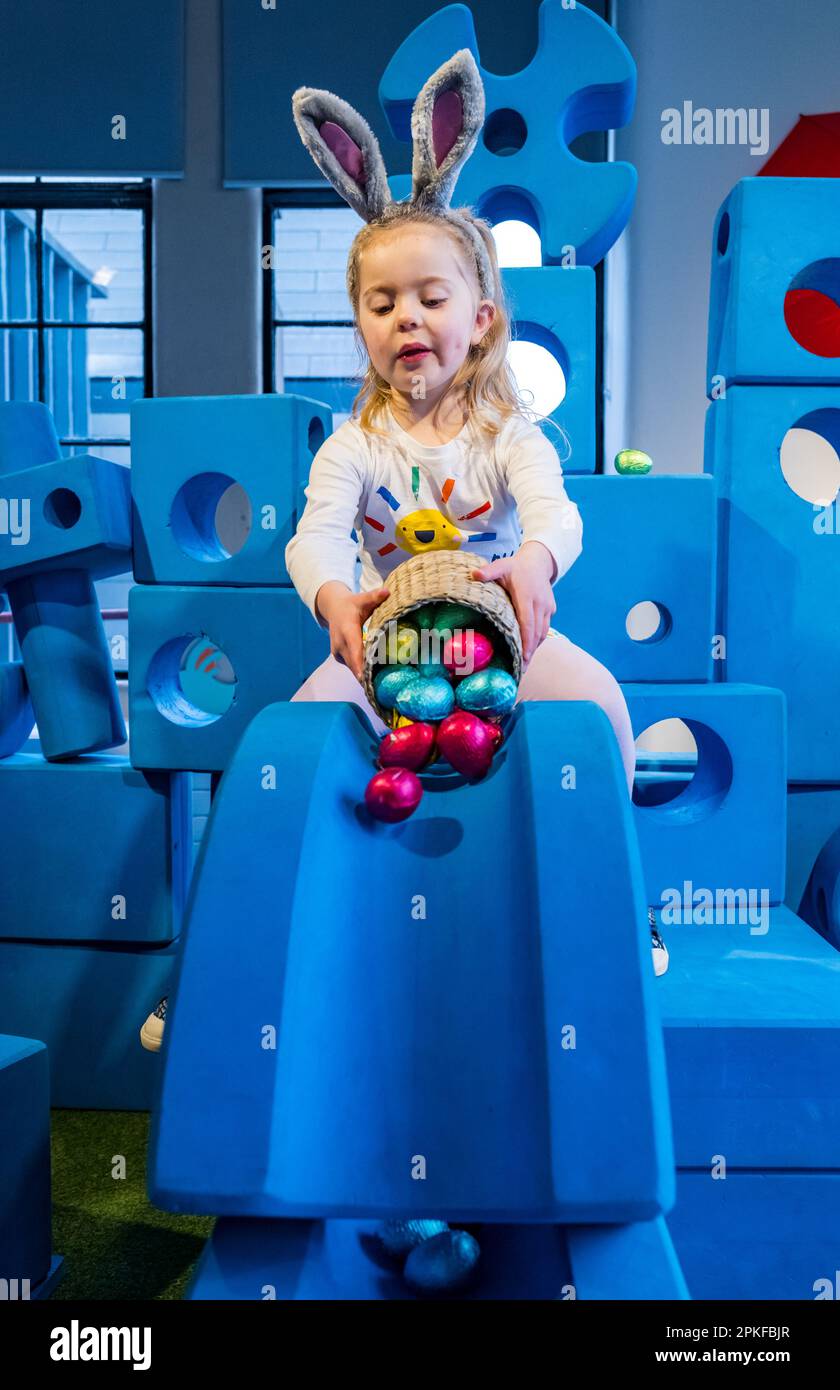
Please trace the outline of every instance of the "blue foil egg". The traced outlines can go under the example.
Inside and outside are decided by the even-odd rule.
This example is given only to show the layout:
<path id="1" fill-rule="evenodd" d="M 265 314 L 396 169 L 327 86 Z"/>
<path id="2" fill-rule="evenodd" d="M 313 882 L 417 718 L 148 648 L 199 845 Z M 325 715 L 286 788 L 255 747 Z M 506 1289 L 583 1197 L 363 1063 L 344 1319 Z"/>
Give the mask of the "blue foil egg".
<path id="1" fill-rule="evenodd" d="M 397 704 L 397 698 L 400 692 L 419 680 L 420 676 L 416 666 L 387 666 L 375 674 L 373 684 L 377 701 L 382 708 L 389 709 L 395 708 Z"/>
<path id="2" fill-rule="evenodd" d="M 417 1246 L 433 1236 L 445 1233 L 449 1228 L 447 1222 L 430 1219 L 392 1219 L 381 1224 L 376 1234 L 380 1246 L 389 1256 L 401 1261 Z"/>
<path id="3" fill-rule="evenodd" d="M 425 679 L 419 675 L 416 679 L 398 693 L 395 704 L 400 713 L 412 719 L 423 722 L 433 722 L 441 720 L 453 710 L 455 701 L 453 688 L 449 681 L 440 677 Z"/>
<path id="4" fill-rule="evenodd" d="M 407 1285 L 419 1293 L 434 1293 L 457 1292 L 469 1282 L 478 1263 L 480 1252 L 478 1242 L 467 1232 L 459 1230 L 450 1230 L 426 1239 L 411 1251 L 404 1266 L 403 1275 Z"/>
<path id="5" fill-rule="evenodd" d="M 473 673 L 460 681 L 455 689 L 455 699 L 460 708 L 478 714 L 485 712 L 489 714 L 498 715 L 507 713 L 515 703 L 517 691 L 517 684 L 512 675 L 500 668 L 489 667 L 482 671 Z"/>
<path id="6" fill-rule="evenodd" d="M 417 670 L 421 676 L 427 679 L 434 678 L 440 678 L 450 680 L 449 674 L 442 663 L 433 661 L 425 662 L 420 661 L 417 666 Z"/>

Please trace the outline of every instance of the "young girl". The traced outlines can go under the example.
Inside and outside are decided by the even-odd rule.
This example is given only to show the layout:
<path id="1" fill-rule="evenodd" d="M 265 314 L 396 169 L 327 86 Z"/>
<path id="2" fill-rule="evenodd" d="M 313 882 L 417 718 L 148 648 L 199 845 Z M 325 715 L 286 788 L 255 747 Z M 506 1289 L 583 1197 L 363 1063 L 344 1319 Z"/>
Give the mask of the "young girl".
<path id="1" fill-rule="evenodd" d="M 329 630 L 330 654 L 292 696 L 292 700 L 350 701 L 364 709 L 377 735 L 388 731 L 361 686 L 364 626 L 372 611 L 388 596 L 387 574 L 409 556 L 438 548 L 467 549 L 487 557 L 471 578 L 499 582 L 509 593 L 522 633 L 523 669 L 516 700 L 593 700 L 605 710 L 615 732 L 630 794 L 635 780 L 635 748 L 630 716 L 619 683 L 605 666 L 549 625 L 557 607 L 552 590 L 582 551 L 582 518 L 565 491 L 559 455 L 527 413 L 509 367 L 510 322 L 491 227 L 467 208 L 448 207 L 457 172 L 470 154 L 483 120 L 483 88 L 472 55 L 462 49 L 429 79 L 413 106 L 413 196 L 407 203 L 392 203 L 377 140 L 362 117 L 333 93 L 301 87 L 292 100 L 297 129 L 321 170 L 365 221 L 350 247 L 346 285 L 367 367 L 349 419 L 319 448 L 311 466 L 304 511 L 284 556 L 293 585 L 319 625 Z M 144 1047 L 160 1046 L 166 1007 L 163 999 L 144 1026 Z M 655 974 L 666 971 L 669 957 L 648 910 Z M 361 538 L 362 577 L 356 592 L 357 537 Z"/>

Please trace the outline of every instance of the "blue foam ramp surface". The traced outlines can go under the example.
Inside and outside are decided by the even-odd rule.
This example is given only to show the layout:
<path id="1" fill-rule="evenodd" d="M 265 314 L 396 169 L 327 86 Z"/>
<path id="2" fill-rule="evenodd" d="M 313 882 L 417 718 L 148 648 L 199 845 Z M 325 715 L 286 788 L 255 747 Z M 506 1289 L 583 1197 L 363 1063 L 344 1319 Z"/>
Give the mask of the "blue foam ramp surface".
<path id="1" fill-rule="evenodd" d="M 0 1279 L 39 1282 L 47 1276 L 51 1260 L 50 1093 L 48 1059 L 45 1044 L 31 1038 L 0 1033 L 0 1250 Z"/>
<path id="2" fill-rule="evenodd" d="M 581 512 L 584 531 L 583 551 L 557 588 L 557 610 L 551 624 L 602 662 L 620 681 L 706 681 L 711 680 L 716 540 L 714 479 L 701 476 L 611 475 L 567 478 L 567 492 Z M 657 604 L 660 624 L 648 639 L 634 640 L 627 632 L 629 610 L 644 602 Z M 690 587 L 684 580 L 689 572 L 693 578 Z"/>
<path id="3" fill-rule="evenodd" d="M 758 686 L 734 684 L 658 685 L 627 684 L 623 686 L 636 739 L 653 725 L 672 717 L 684 720 L 697 745 L 696 771 L 689 781 L 679 780 L 680 794 L 668 801 L 634 806 L 649 903 L 653 905 L 694 890 L 740 889 L 766 893 L 768 904 L 784 901 L 786 840 L 785 701 L 781 691 Z"/>
<path id="4" fill-rule="evenodd" d="M 120 755 L 92 755 L 70 762 L 49 764 L 35 752 L 22 752 L 0 762 L 0 821 L 3 825 L 5 910 L 0 925 L 0 937 L 24 940 L 112 942 L 124 945 L 167 942 L 174 938 L 173 892 L 183 900 L 186 886 L 175 877 L 187 878 L 191 861 L 181 848 L 192 839 L 191 810 L 188 798 L 171 799 L 169 772 L 143 774 Z"/>
<path id="5" fill-rule="evenodd" d="M 594 266 L 602 259 L 626 225 L 634 202 L 637 177 L 635 167 L 625 162 L 589 162 L 574 157 L 568 146 L 581 133 L 623 126 L 630 119 L 635 101 L 636 71 L 634 60 L 614 29 L 584 5 L 569 5 L 562 0 L 543 0 L 538 13 L 538 49 L 523 71 L 498 76 L 481 66 L 473 17 L 467 5 L 449 5 L 424 20 L 406 38 L 388 64 L 379 85 L 379 97 L 395 137 L 409 140 L 411 110 L 417 95 L 433 71 L 459 49 L 468 48 L 477 62 L 485 92 L 486 118 L 480 140 L 458 177 L 457 202 L 474 207 L 493 224 L 512 217 L 528 221 L 540 232 L 544 264 L 558 264 L 573 248 L 578 264 Z M 393 199 L 402 200 L 411 194 L 411 177 L 401 174 L 388 179 Z"/>
<path id="6" fill-rule="evenodd" d="M 0 1030 L 40 1039 L 48 1048 L 51 1105 L 60 1108 L 120 1110 L 150 1110 L 155 1102 L 160 1079 L 160 1056 L 143 1050 L 138 1035 L 144 1019 L 170 987 L 178 940 L 162 948 L 141 950 L 111 946 L 86 946 L 0 941 Z"/>
<path id="7" fill-rule="evenodd" d="M 840 953 L 785 906 L 776 906 L 762 920 L 721 913 L 716 925 L 687 920 L 675 925 L 664 921 L 661 929 L 670 953 L 669 971 L 657 980 L 656 998 L 665 1033 L 677 1164 L 709 1170 L 715 1155 L 724 1156 L 728 1168 L 840 1169 Z"/>
<path id="8" fill-rule="evenodd" d="M 603 710 L 588 702 L 542 702 L 516 708 L 507 741 L 485 780 L 467 785 L 456 774 L 430 775 L 429 788 L 409 823 L 389 827 L 370 819 L 362 800 L 378 743 L 363 712 L 345 703 L 274 705 L 253 721 L 220 785 L 198 858 L 185 921 L 185 951 L 171 1015 L 162 1100 L 153 1141 L 152 1201 L 167 1208 L 244 1215 L 456 1214 L 462 1219 L 647 1220 L 667 1207 L 672 1191 L 668 1106 L 659 1030 L 652 1022 L 650 950 L 638 853 L 617 745 Z M 597 991 L 591 988 L 591 958 L 579 949 L 579 924 L 588 916 L 603 943 Z M 577 764 L 577 789 L 558 794 L 554 767 L 572 748 Z M 425 1182 L 412 1179 L 412 1155 L 427 1165 Z M 227 1023 L 223 1032 L 210 1024 L 223 1000 Z M 370 866 L 369 886 L 359 894 L 359 864 Z M 249 949 L 230 951 L 245 930 Z"/>
<path id="9" fill-rule="evenodd" d="M 840 219 L 840 189 L 835 178 L 747 177 L 737 183 L 718 211 L 712 236 L 712 265 L 707 362 L 707 382 L 710 393 L 716 376 L 728 383 L 840 383 L 840 359 L 807 349 L 790 331 L 784 318 L 788 291 L 811 291 L 837 304 L 840 291 L 836 228 Z"/>
<path id="10" fill-rule="evenodd" d="M 131 414 L 134 575 L 139 583 L 291 586 L 283 555 L 305 504 L 304 489 L 313 457 L 331 430 L 331 412 L 324 404 L 301 396 L 272 394 L 144 399 L 132 403 Z"/>
<path id="11" fill-rule="evenodd" d="M 717 477 L 720 503 L 717 631 L 726 635 L 726 661 L 716 663 L 718 677 L 737 682 L 747 680 L 778 687 L 788 695 L 789 743 L 789 781 L 840 782 L 840 707 L 834 695 L 840 683 L 840 620 L 826 598 L 836 587 L 840 549 L 840 531 L 833 514 L 794 493 L 781 470 L 780 448 L 789 428 L 809 429 L 835 448 L 840 448 L 840 386 L 735 386 L 706 409 L 705 469 Z"/>

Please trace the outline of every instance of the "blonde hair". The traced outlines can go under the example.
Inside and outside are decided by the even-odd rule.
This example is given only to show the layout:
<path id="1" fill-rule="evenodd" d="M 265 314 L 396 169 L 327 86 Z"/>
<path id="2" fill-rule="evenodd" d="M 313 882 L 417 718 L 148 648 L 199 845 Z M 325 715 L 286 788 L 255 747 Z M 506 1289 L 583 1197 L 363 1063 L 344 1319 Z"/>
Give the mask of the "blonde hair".
<path id="1" fill-rule="evenodd" d="M 447 392 L 435 408 L 435 417 L 446 399 L 456 393 L 464 400 L 470 429 L 495 437 L 513 413 L 536 423 L 545 420 L 559 431 L 571 451 L 567 434 L 556 422 L 540 415 L 523 399 L 507 360 L 511 339 L 511 313 L 501 278 L 495 242 L 490 224 L 467 207 L 452 209 L 447 220 L 427 210 L 406 204 L 406 211 L 383 222 L 372 221 L 364 224 L 355 237 L 348 256 L 347 286 L 354 316 L 356 346 L 365 365 L 360 388 L 351 405 L 351 416 L 367 432 L 387 437 L 387 432 L 375 423 L 389 407 L 394 394 L 390 385 L 370 362 L 359 325 L 360 259 L 376 238 L 407 225 L 427 225 L 448 232 L 459 246 L 466 266 L 470 268 L 481 298 L 491 298 L 497 312 L 479 344 L 471 345 Z M 475 249 L 466 226 L 462 232 L 452 218 L 453 214 L 471 224 L 484 243 L 493 273 L 492 293 L 482 296 Z"/>

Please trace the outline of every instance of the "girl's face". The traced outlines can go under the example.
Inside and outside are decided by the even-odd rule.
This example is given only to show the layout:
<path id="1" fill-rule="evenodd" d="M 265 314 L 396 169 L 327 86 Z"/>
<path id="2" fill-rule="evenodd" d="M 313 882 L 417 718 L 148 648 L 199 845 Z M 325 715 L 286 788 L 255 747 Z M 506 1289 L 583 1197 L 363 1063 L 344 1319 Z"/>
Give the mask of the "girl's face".
<path id="1" fill-rule="evenodd" d="M 425 225 L 392 230 L 377 237 L 361 256 L 358 317 L 360 330 L 373 366 L 392 388 L 413 399 L 437 399 L 445 392 L 467 355 L 470 345 L 480 342 L 493 320 L 495 307 L 491 300 L 481 300 L 474 275 L 468 279 L 454 238 L 442 229 Z M 420 343 L 426 350 L 405 356 L 407 345 Z"/>

